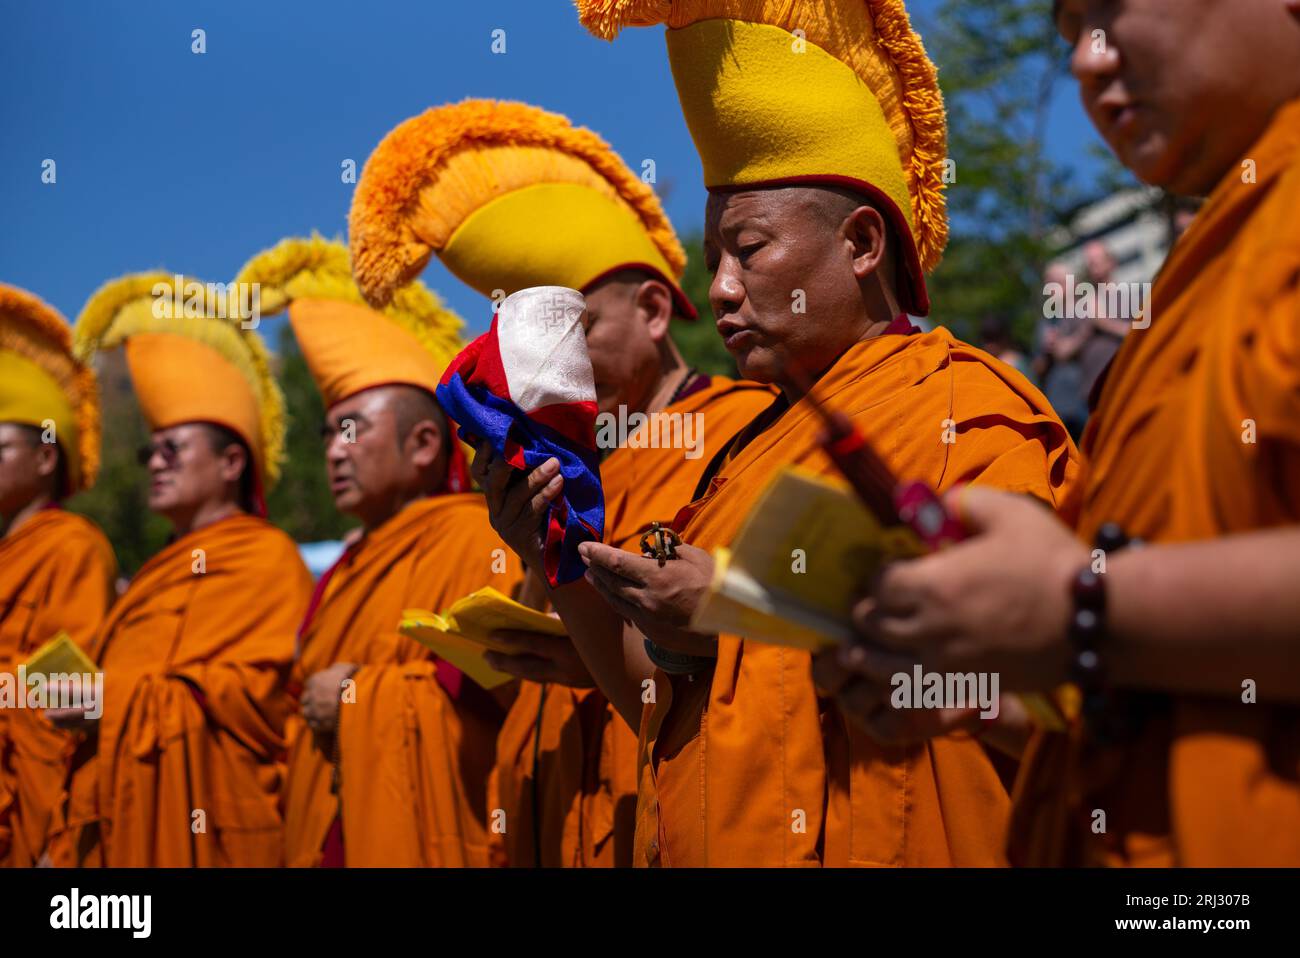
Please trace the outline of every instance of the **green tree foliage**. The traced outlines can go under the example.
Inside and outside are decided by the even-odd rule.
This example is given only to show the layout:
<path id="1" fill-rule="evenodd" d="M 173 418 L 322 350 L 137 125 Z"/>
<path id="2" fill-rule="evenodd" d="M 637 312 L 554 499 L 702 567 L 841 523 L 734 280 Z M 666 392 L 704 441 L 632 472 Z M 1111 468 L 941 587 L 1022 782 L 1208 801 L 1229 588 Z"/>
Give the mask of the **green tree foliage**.
<path id="1" fill-rule="evenodd" d="M 992 314 L 1005 318 L 1022 345 L 1029 345 L 1041 311 L 1041 274 L 1052 253 L 1049 236 L 1083 196 L 1068 168 L 1048 157 L 1046 138 L 1053 98 L 1068 72 L 1068 52 L 1051 19 L 1051 0 L 944 0 L 932 21 L 920 23 L 928 49 L 937 65 L 948 114 L 949 157 L 955 164 L 947 192 L 952 235 L 944 259 L 929 281 L 935 320 L 967 338 L 975 337 L 982 318 Z"/>
<path id="2" fill-rule="evenodd" d="M 336 539 L 356 523 L 336 511 L 325 470 L 324 449 L 320 434 L 324 419 L 323 402 L 289 326 L 285 323 L 279 333 L 277 376 L 285 396 L 289 422 L 286 440 L 286 460 L 283 465 L 281 480 L 268 499 L 268 510 L 273 521 L 299 542 Z"/>

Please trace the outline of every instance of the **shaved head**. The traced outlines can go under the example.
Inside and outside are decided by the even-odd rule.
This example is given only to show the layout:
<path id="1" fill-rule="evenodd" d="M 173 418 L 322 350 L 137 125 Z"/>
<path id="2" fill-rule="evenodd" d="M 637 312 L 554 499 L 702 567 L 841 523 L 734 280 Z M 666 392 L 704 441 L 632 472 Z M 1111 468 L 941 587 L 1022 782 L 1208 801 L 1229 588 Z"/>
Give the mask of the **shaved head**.
<path id="1" fill-rule="evenodd" d="M 868 207 L 880 213 L 886 224 L 886 246 L 884 260 L 878 273 L 882 281 L 896 294 L 898 290 L 898 274 L 896 269 L 898 244 L 896 232 L 890 219 L 878 205 L 862 195 L 847 188 L 835 186 L 796 187 L 807 207 L 820 215 L 825 228 L 838 231 L 860 207 Z"/>
<path id="2" fill-rule="evenodd" d="M 444 435 L 449 435 L 447 420 L 434 396 L 424 389 L 407 385 L 396 385 L 387 388 L 391 390 L 391 406 L 396 418 L 397 439 L 400 446 L 416 426 L 427 420 L 434 422 Z"/>

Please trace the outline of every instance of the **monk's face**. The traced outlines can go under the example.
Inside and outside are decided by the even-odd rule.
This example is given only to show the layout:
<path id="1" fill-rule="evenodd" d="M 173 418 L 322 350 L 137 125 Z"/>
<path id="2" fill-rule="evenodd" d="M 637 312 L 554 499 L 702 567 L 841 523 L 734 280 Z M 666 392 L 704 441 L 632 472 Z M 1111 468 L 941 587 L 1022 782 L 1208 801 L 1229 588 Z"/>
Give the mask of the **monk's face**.
<path id="1" fill-rule="evenodd" d="M 704 242 L 706 266 L 713 275 L 709 296 L 717 327 L 742 376 L 759 382 L 786 385 L 784 369 L 794 363 L 810 377 L 822 373 L 870 327 L 854 265 L 854 247 L 819 203 L 816 189 L 790 188 L 709 195 Z"/>
<path id="2" fill-rule="evenodd" d="M 184 524 L 204 506 L 227 501 L 237 497 L 238 482 L 246 463 L 244 451 L 236 445 L 227 447 L 215 441 L 213 432 L 202 423 L 188 423 L 152 432 L 149 446 L 140 453 L 149 474 L 148 504 L 150 509 L 177 524 Z"/>
<path id="3" fill-rule="evenodd" d="M 1072 47 L 1071 68 L 1080 85 L 1081 99 L 1092 121 L 1119 159 L 1143 181 L 1185 195 L 1205 195 L 1235 166 L 1267 126 L 1278 105 L 1300 95 L 1300 29 L 1281 0 L 1059 0 L 1057 28 Z"/>
<path id="4" fill-rule="evenodd" d="M 661 366 L 659 345 L 667 334 L 671 313 L 671 294 L 663 283 L 655 280 L 623 279 L 615 277 L 601 283 L 584 293 L 588 310 L 584 322 L 588 353 L 592 364 L 599 413 L 616 413 L 619 406 L 626 406 L 629 413 L 645 411 L 659 380 Z M 652 284 L 657 290 L 646 289 Z"/>
<path id="5" fill-rule="evenodd" d="M 0 517 L 7 521 L 43 493 L 52 494 L 54 473 L 57 468 L 57 451 L 55 446 L 41 443 L 39 432 L 30 426 L 13 423 L 0 423 Z"/>
<path id="6" fill-rule="evenodd" d="M 419 483 L 419 467 L 413 463 L 399 434 L 401 419 L 399 387 L 378 387 L 364 391 L 335 404 L 327 411 L 326 442 L 327 473 L 335 503 L 340 512 L 358 517 L 368 528 L 380 524 L 405 503 L 407 490 Z"/>

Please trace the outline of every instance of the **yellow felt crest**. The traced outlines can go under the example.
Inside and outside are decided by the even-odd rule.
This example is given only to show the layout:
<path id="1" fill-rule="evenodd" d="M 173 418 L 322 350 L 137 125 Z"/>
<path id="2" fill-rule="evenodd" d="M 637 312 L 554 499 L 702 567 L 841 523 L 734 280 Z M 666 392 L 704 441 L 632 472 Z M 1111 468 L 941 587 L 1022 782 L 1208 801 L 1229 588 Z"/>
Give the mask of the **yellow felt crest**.
<path id="1" fill-rule="evenodd" d="M 248 444 L 266 490 L 278 480 L 284 445 L 285 415 L 283 396 L 271 372 L 268 353 L 246 314 L 248 305 L 232 285 L 207 283 L 162 272 L 127 275 L 104 285 L 85 304 L 74 327 L 74 352 L 86 361 L 97 352 L 123 345 L 140 409 L 152 429 L 162 429 L 188 422 L 210 422 L 232 430 Z"/>
<path id="2" fill-rule="evenodd" d="M 0 421 L 42 427 L 52 423 L 68 469 L 66 494 L 93 487 L 98 472 L 100 453 L 100 409 L 97 382 L 92 369 L 73 355 L 71 327 L 57 310 L 26 290 L 0 283 Z"/>
<path id="3" fill-rule="evenodd" d="M 611 40 L 623 27 L 666 24 L 668 53 L 684 114 L 703 164 L 706 186 L 713 191 L 805 183 L 839 184 L 866 194 L 890 217 L 902 242 L 908 281 L 900 290 L 905 308 L 919 315 L 929 311 L 923 276 L 938 264 L 949 234 L 943 194 L 946 159 L 946 118 L 935 70 L 910 22 L 903 0 L 576 0 L 581 20 L 594 34 Z"/>
<path id="4" fill-rule="evenodd" d="M 686 257 L 656 195 L 594 132 L 572 125 L 567 118 L 526 104 L 491 100 L 471 100 L 431 109 L 402 123 L 384 138 L 364 166 L 349 215 L 354 274 L 368 301 L 382 304 L 436 254 L 456 276 L 486 296 L 506 295 L 531 286 L 560 285 L 582 290 L 621 268 L 639 268 L 659 277 L 672 289 L 679 312 L 692 318 L 695 311 L 678 286 Z"/>

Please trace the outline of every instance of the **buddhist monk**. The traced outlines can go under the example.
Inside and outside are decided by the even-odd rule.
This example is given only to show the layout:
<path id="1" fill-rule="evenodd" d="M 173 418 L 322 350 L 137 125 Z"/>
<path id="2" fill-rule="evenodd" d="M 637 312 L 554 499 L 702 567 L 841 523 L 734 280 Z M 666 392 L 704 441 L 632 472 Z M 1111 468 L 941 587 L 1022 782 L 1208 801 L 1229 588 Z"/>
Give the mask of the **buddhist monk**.
<path id="1" fill-rule="evenodd" d="M 93 370 L 73 357 L 71 328 L 57 311 L 26 291 L 0 284 L 0 674 L 16 679 L 16 668 L 61 632 L 82 648 L 88 647 L 112 600 L 116 563 L 111 546 L 95 523 L 61 507 L 65 498 L 94 485 L 99 459 L 99 401 Z M 40 861 L 49 840 L 50 814 L 61 793 L 72 743 L 70 736 L 53 728 L 38 708 L 15 707 L 27 691 L 15 682 L 15 700 L 0 711 L 0 865 L 24 867 Z"/>
<path id="2" fill-rule="evenodd" d="M 1117 157 L 1144 181 L 1180 195 L 1208 197 L 1160 271 L 1147 309 L 1128 335 L 1106 376 L 1083 438 L 1085 469 L 1061 521 L 1017 497 L 974 488 L 953 500 L 976 535 L 950 552 L 895 566 L 860 610 L 865 645 L 844 663 L 878 685 L 881 672 L 918 657 L 939 669 L 999 671 L 1004 687 L 1045 691 L 1072 683 L 1062 702 L 1081 702 L 1068 733 L 1037 736 L 1017 787 L 1011 837 L 1012 861 L 1029 864 L 1167 866 L 1295 866 L 1300 864 L 1300 677 L 1297 673 L 1300 559 L 1300 222 L 1300 75 L 1279 65 L 1300 63 L 1300 25 L 1296 3 L 1128 0 L 1103 5 L 1064 0 L 1054 9 L 1087 112 Z"/>
<path id="3" fill-rule="evenodd" d="M 260 283 L 263 311 L 287 307 L 291 326 L 326 405 L 325 463 L 337 508 L 360 521 L 360 534 L 319 582 L 299 632 L 293 679 L 300 690 L 300 715 L 292 724 L 284 799 L 286 862 L 291 866 L 486 866 L 487 858 L 486 788 L 505 704 L 397 629 L 406 608 L 440 611 L 486 585 L 509 596 L 521 577 L 519 565 L 492 533 L 481 496 L 470 492 L 464 454 L 432 394 L 444 366 L 457 349 L 460 320 L 420 284 L 409 286 L 383 314 L 365 307 L 351 278 L 346 246 L 315 238 L 286 240 L 247 263 L 238 281 Z"/>
<path id="4" fill-rule="evenodd" d="M 384 274 L 364 266 L 379 260 L 399 233 L 373 225 L 396 205 L 408 213 L 398 224 L 424 239 L 462 280 L 489 295 L 535 286 L 561 285 L 583 290 L 588 308 L 584 324 L 604 433 L 597 437 L 607 454 L 600 466 L 606 516 L 605 541 L 636 552 L 641 534 L 657 520 L 666 526 L 690 499 L 699 475 L 720 446 L 774 399 L 772 393 L 756 385 L 703 374 L 686 364 L 670 336 L 671 320 L 692 321 L 696 313 L 679 286 L 685 255 L 652 190 L 597 136 L 559 115 L 520 103 L 470 100 L 430 110 L 398 126 L 381 142 L 357 186 L 353 234 L 362 284 L 377 288 Z M 488 809 L 502 812 L 507 827 L 492 834 L 497 864 L 546 867 L 631 865 L 636 789 L 636 727 L 621 720 L 570 640 L 514 631 L 497 636 L 518 651 L 488 654 L 496 668 L 525 680 L 500 733 Z M 384 179 L 395 156 L 418 158 L 419 174 Z M 664 417 L 642 426 L 636 440 L 618 433 L 618 425 L 648 414 Z M 546 243 L 539 250 L 526 229 L 545 223 Z M 457 171 L 471 166 L 496 175 L 467 178 Z M 660 422 L 677 432 L 660 444 Z M 638 721 L 640 686 L 635 685 L 635 714 Z M 653 668 L 642 656 L 643 679 Z M 441 146 L 418 153 L 431 139 Z M 419 211 L 438 211 L 436 223 Z"/>
<path id="5" fill-rule="evenodd" d="M 82 357 L 123 344 L 136 396 L 152 434 L 139 459 L 149 472 L 148 506 L 172 524 L 171 541 L 136 573 L 89 649 L 104 672 L 104 704 L 98 720 L 83 707 L 50 710 L 52 721 L 85 735 L 71 772 L 56 863 L 115 866 L 274 866 L 281 858 L 277 796 L 283 776 L 284 724 L 292 704 L 284 688 L 293 651 L 293 631 L 310 595 L 310 578 L 291 539 L 266 521 L 262 492 L 277 478 L 283 431 L 283 402 L 257 334 L 225 314 L 226 301 L 205 296 L 206 286 L 160 274 L 143 274 L 112 281 L 92 296 L 76 322 L 76 347 Z M 177 315 L 177 298 L 200 305 L 196 315 Z"/>
<path id="6" fill-rule="evenodd" d="M 963 729 L 916 745 L 879 745 L 846 720 L 814 686 L 809 653 L 735 637 L 694 634 L 688 624 L 713 572 L 709 549 L 729 544 L 770 479 L 792 463 L 825 475 L 835 471 L 817 441 L 817 419 L 803 389 L 810 379 L 820 400 L 847 414 L 897 475 L 941 488 L 972 481 L 1019 490 L 1056 506 L 1073 475 L 1075 450 L 1040 393 L 1015 371 L 939 329 L 922 335 L 905 316 L 928 311 L 923 272 L 935 264 L 947 236 L 942 200 L 943 112 L 934 73 L 900 3 L 747 4 L 743 22 L 723 3 L 666 8 L 668 50 L 679 92 L 711 193 L 706 210 L 705 261 L 713 276 L 709 299 L 719 331 L 745 377 L 780 386 L 781 398 L 738 436 L 704 474 L 697 497 L 678 518 L 679 559 L 662 564 L 596 543 L 583 544 L 592 583 L 663 655 L 643 724 L 635 857 L 637 865 L 993 865 L 1001 863 L 1008 798 L 984 748 Z M 608 37 L 627 22 L 659 21 L 658 9 L 580 3 L 587 26 Z M 502 511 L 529 516 L 528 493 L 545 501 L 551 493 L 539 475 L 503 497 Z M 818 543 L 807 544 L 811 572 Z"/>

